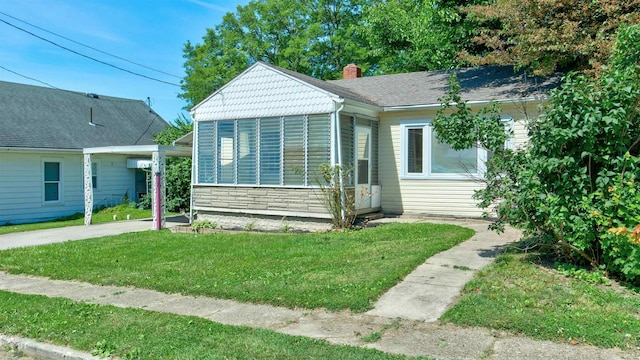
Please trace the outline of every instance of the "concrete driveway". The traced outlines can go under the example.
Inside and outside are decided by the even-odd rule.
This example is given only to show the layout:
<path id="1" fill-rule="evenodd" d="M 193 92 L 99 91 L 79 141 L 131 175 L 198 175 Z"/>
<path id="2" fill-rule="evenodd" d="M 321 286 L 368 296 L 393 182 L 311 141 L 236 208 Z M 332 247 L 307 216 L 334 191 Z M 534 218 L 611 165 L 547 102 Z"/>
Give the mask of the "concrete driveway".
<path id="1" fill-rule="evenodd" d="M 40 230 L 21 232 L 0 235 L 0 250 L 20 247 L 33 246 L 61 242 L 86 239 L 120 234 L 130 232 L 134 232 L 152 230 L 153 223 L 151 219 L 140 220 L 120 221 L 84 226 L 85 225 Z M 185 216 L 175 216 L 173 217 L 167 217 L 166 226 L 168 228 L 178 225 L 189 223 Z"/>

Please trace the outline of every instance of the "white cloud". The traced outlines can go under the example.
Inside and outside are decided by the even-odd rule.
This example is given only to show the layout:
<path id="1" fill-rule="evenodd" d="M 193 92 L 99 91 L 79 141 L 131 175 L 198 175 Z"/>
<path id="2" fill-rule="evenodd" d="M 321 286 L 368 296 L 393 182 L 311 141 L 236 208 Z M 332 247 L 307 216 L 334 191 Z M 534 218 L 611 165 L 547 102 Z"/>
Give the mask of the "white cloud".
<path id="1" fill-rule="evenodd" d="M 204 1 L 198 0 L 188 0 L 189 2 L 215 11 L 220 12 L 226 13 L 231 11 L 231 9 L 226 8 L 226 7 Z"/>

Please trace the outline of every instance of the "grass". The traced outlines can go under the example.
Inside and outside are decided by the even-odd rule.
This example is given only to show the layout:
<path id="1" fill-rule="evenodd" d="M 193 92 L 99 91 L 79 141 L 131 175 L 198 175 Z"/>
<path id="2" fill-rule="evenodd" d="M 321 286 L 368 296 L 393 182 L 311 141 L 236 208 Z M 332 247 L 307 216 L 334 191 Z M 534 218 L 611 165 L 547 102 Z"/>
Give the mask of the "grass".
<path id="1" fill-rule="evenodd" d="M 473 234 L 472 230 L 450 225 L 419 223 L 415 224 L 393 224 L 346 233 L 281 234 L 248 233 L 242 234 L 175 234 L 167 231 L 130 233 L 117 236 L 0 251 L 0 269 L 15 274 L 20 273 L 108 285 L 131 286 L 157 290 L 162 292 L 199 295 L 280 306 L 337 310 L 350 309 L 356 312 L 367 311 L 382 294 L 428 258 L 469 238 Z"/>
<path id="2" fill-rule="evenodd" d="M 84 213 L 78 213 L 73 215 L 46 222 L 11 225 L 11 224 L 0 226 L 0 235 L 4 234 L 27 231 L 82 225 L 84 224 Z M 110 222 L 114 221 L 112 216 L 116 215 L 118 220 L 126 220 L 128 214 L 132 220 L 150 218 L 152 215 L 150 210 L 141 210 L 135 207 L 130 206 L 127 204 L 122 204 L 117 206 L 108 208 L 101 209 L 93 213 L 92 222 L 94 224 Z"/>
<path id="3" fill-rule="evenodd" d="M 387 354 L 377 350 L 330 344 L 324 341 L 281 334 L 268 330 L 219 324 L 205 319 L 127 308 L 73 302 L 68 300 L 35 295 L 23 295 L 0 291 L 0 333 L 16 335 L 75 348 L 103 357 L 114 356 L 123 359 L 267 359 L 408 359 L 404 356 Z"/>
<path id="4" fill-rule="evenodd" d="M 461 325 L 484 327 L 503 330 L 524 335 L 536 339 L 570 343 L 584 343 L 607 348 L 640 348 L 640 295 L 623 288 L 595 285 L 586 281 L 565 277 L 555 270 L 539 265 L 540 259 L 536 256 L 517 254 L 506 254 L 498 258 L 495 264 L 479 272 L 474 280 L 467 284 L 463 291 L 463 295 L 458 303 L 444 314 L 441 320 Z"/>

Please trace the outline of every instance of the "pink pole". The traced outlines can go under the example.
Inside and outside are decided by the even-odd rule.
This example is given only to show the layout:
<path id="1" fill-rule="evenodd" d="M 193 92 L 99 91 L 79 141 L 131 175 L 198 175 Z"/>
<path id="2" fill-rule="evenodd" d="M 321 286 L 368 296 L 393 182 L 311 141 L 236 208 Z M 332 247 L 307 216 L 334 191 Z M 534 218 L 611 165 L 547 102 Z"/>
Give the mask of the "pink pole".
<path id="1" fill-rule="evenodd" d="M 161 173 L 157 172 L 159 173 L 155 173 L 155 187 L 154 191 L 155 207 L 154 212 L 155 210 L 155 219 L 154 230 L 158 230 L 162 229 L 162 221 L 161 186 Z"/>

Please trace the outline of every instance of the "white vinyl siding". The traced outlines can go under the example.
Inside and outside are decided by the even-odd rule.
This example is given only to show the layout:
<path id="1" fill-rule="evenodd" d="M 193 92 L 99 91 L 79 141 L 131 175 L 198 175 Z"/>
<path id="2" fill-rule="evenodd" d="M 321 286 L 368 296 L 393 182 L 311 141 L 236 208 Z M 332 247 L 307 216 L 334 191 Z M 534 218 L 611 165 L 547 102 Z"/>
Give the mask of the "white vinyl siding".
<path id="1" fill-rule="evenodd" d="M 250 119 L 208 121 L 197 122 L 197 175 L 198 184 L 281 186 L 313 186 L 318 175 L 319 164 L 330 162 L 330 115 L 324 115 L 294 116 Z M 216 169 L 216 177 L 211 172 L 211 168 Z"/>
<path id="2" fill-rule="evenodd" d="M 388 213 L 464 217 L 482 217 L 483 210 L 476 206 L 477 202 L 471 198 L 475 191 L 484 187 L 483 183 L 475 180 L 468 176 L 464 179 L 412 178 L 403 177 L 401 168 L 405 167 L 401 153 L 406 152 L 400 147 L 407 144 L 402 139 L 402 128 L 411 125 L 422 125 L 427 122 L 423 119 L 433 118 L 435 111 L 422 111 L 420 112 L 402 112 L 381 114 L 379 133 L 380 144 L 379 157 L 379 172 L 380 182 L 384 191 L 381 192 L 381 206 L 384 212 Z M 515 144 L 516 149 L 520 144 L 526 144 L 526 129 L 522 120 L 514 121 L 514 139 L 511 143 Z M 506 118 L 517 119 L 522 115 L 518 109 L 507 108 L 504 114 Z"/>
<path id="3" fill-rule="evenodd" d="M 47 151 L 39 152 L 28 152 L 8 151 L 0 154 L 0 225 L 8 223 L 16 224 L 28 222 L 45 221 L 84 212 L 84 192 L 83 159 L 82 150 L 76 153 Z M 125 195 L 129 196 L 133 195 L 134 177 L 134 171 L 126 168 L 126 155 L 101 155 L 92 157 L 92 161 L 99 163 L 99 189 L 94 189 L 94 203 L 95 207 L 116 205 L 122 201 Z M 64 202 L 45 202 L 44 185 L 44 162 L 60 162 L 60 197 Z"/>

